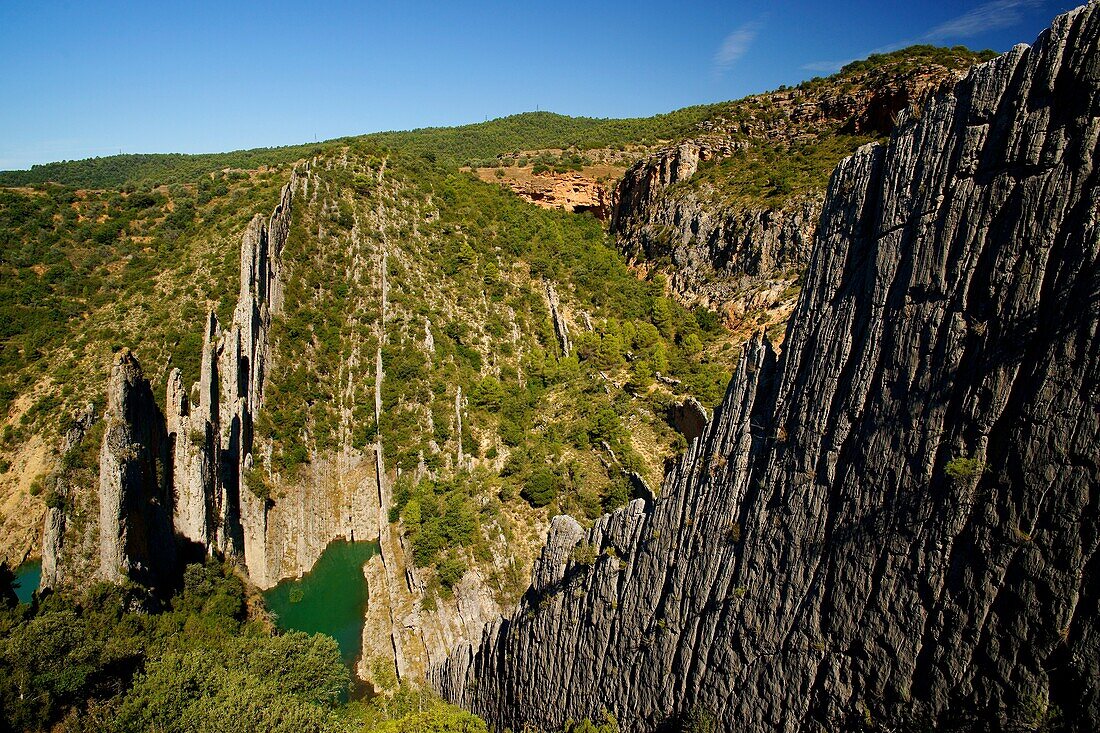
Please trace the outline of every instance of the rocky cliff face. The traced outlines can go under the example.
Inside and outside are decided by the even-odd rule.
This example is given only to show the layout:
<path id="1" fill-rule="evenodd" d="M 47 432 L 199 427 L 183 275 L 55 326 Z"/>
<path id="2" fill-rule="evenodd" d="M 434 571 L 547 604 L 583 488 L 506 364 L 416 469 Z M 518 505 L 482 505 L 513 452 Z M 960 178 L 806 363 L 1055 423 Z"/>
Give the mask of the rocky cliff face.
<path id="1" fill-rule="evenodd" d="M 132 352 L 121 351 L 112 370 L 99 464 L 98 523 L 83 519 L 70 531 L 68 516 L 74 509 L 59 489 L 57 505 L 47 514 L 43 537 L 43 588 L 88 579 L 81 550 L 65 551 L 66 546 L 86 546 L 91 536 L 98 536 L 100 562 L 97 576 L 112 581 L 128 578 L 156 587 L 176 570 L 177 558 L 197 559 L 210 552 L 240 558 L 262 581 L 266 580 L 266 549 L 249 544 L 248 539 L 265 534 L 266 500 L 247 488 L 246 469 L 252 465 L 252 420 L 261 402 L 269 355 L 268 336 L 272 315 L 281 301 L 279 255 L 288 235 L 291 201 L 301 179 L 294 173 L 269 221 L 256 216 L 243 235 L 240 295 L 231 326 L 223 332 L 213 312 L 207 319 L 199 382 L 188 393 L 177 368 L 169 375 L 165 413 L 161 412 Z M 66 453 L 77 448 L 95 415 L 78 420 L 79 434 L 67 439 Z"/>
<path id="2" fill-rule="evenodd" d="M 657 152 L 631 167 L 619 182 L 613 196 L 610 226 L 625 254 L 640 265 L 657 266 L 668 275 L 670 290 L 687 303 L 725 312 L 733 323 L 738 323 L 747 311 L 779 308 L 769 321 L 784 321 L 794 301 L 786 291 L 807 265 L 825 191 L 818 187 L 771 203 L 745 199 L 738 189 L 718 194 L 685 186 L 705 166 L 763 146 L 779 145 L 794 148 L 833 135 L 889 135 L 899 114 L 926 101 L 946 84 L 957 80 L 964 72 L 926 60 L 908 71 L 855 73 L 826 84 L 776 92 L 742 102 L 749 110 L 731 118 L 711 120 L 697 136 Z"/>
<path id="3" fill-rule="evenodd" d="M 371 593 L 359 676 L 370 682 L 380 666 L 391 665 L 401 680 L 422 680 L 428 667 L 440 663 L 459 641 L 476 637 L 485 621 L 501 612 L 484 577 L 471 570 L 432 613 L 421 608 L 429 592 L 399 527 L 390 522 L 392 471 L 385 471 L 381 439 L 363 448 L 352 446 L 350 414 L 345 414 L 337 448 L 322 448 L 306 433 L 293 438 L 311 451 L 308 461 L 284 473 L 271 461 L 272 445 L 254 427 L 264 407 L 264 391 L 277 355 L 269 334 L 283 301 L 283 249 L 290 235 L 292 205 L 307 223 L 325 222 L 340 192 L 307 167 L 292 175 L 271 218 L 254 217 L 242 236 L 239 298 L 230 323 L 224 327 L 211 312 L 204 323 L 199 381 L 187 389 L 178 368 L 168 375 L 164 415 L 160 412 L 133 354 L 124 350 L 114 368 L 99 467 L 98 513 L 90 519 L 65 495 L 47 515 L 43 536 L 44 587 L 87 584 L 95 576 L 113 581 L 129 578 L 153 587 L 170 587 L 183 562 L 199 560 L 207 554 L 233 559 L 247 569 L 251 581 L 262 590 L 308 571 L 333 539 L 378 540 L 381 552 L 365 569 Z M 382 308 L 370 326 L 381 334 L 388 317 L 385 244 L 375 254 L 369 232 L 385 230 L 384 222 L 364 221 L 364 235 L 317 228 L 317 246 L 346 246 L 357 269 L 352 278 L 378 277 Z M 345 361 L 349 384 L 369 378 L 373 366 L 376 425 L 382 415 L 383 354 L 379 347 L 361 371 L 357 351 Z M 80 446 L 94 413 L 78 420 L 79 431 L 68 440 L 72 449 Z M 88 568 L 85 559 L 90 553 L 102 557 L 99 568 Z M 463 404 L 460 390 L 455 403 L 459 421 Z M 375 273 L 363 266 L 373 261 Z"/>
<path id="4" fill-rule="evenodd" d="M 93 404 L 88 404 L 83 412 L 77 416 L 65 434 L 61 452 L 62 458 L 61 464 L 51 477 L 55 497 L 46 511 L 42 533 L 42 558 L 40 588 L 56 587 L 64 581 L 63 565 L 78 563 L 87 567 L 94 563 L 98 565 L 98 552 L 93 560 L 90 546 L 74 553 L 65 544 L 66 530 L 73 508 L 74 492 L 63 466 L 81 451 L 87 433 L 97 422 L 98 417 Z M 90 568 L 82 574 L 89 574 L 93 572 Z M 90 532 L 85 542 L 91 542 Z M 74 554 L 80 558 L 76 561 Z"/>
<path id="5" fill-rule="evenodd" d="M 626 731 L 653 730 L 665 722 L 712 716 L 726 729 L 822 730 L 924 726 L 1035 729 L 1057 717 L 1072 730 L 1094 730 L 1100 723 L 1100 579 L 1097 574 L 1100 407 L 1100 185 L 1095 166 L 1100 157 L 1100 6 L 1095 3 L 1059 18 L 1036 42 L 976 68 L 951 92 L 902 120 L 887 146 L 868 146 L 841 164 L 830 183 L 801 296 L 779 360 L 765 339 L 751 341 L 715 417 L 666 478 L 663 493 L 650 510 L 640 500 L 600 520 L 587 534 L 568 518 L 556 519 L 526 597 L 515 615 L 487 627 L 479 646 L 459 648 L 432 676 L 439 691 L 500 727 L 553 726 L 610 710 Z"/>
<path id="6" fill-rule="evenodd" d="M 253 465 L 253 421 L 260 407 L 270 359 L 269 333 L 273 315 L 281 307 L 280 254 L 289 234 L 292 200 L 303 181 L 296 171 L 282 191 L 281 200 L 267 221 L 257 214 L 250 223 L 242 237 L 239 298 L 230 324 L 224 331 L 213 313 L 209 314 L 205 328 L 200 380 L 193 388 L 197 403 L 184 391 L 180 372 L 175 369 L 168 379 L 167 422 L 174 449 L 174 523 L 181 536 L 200 548 L 242 559 L 254 580 L 262 587 L 270 586 L 265 538 L 268 501 L 263 487 L 248 485 L 248 471 Z"/>
<path id="7" fill-rule="evenodd" d="M 177 549 L 172 517 L 170 450 L 163 417 L 136 359 L 128 350 L 123 350 L 116 359 L 109 384 L 105 428 L 100 455 L 99 505 L 100 509 L 100 578 L 116 583 L 126 578 L 150 585 L 157 585 L 175 565 Z"/>

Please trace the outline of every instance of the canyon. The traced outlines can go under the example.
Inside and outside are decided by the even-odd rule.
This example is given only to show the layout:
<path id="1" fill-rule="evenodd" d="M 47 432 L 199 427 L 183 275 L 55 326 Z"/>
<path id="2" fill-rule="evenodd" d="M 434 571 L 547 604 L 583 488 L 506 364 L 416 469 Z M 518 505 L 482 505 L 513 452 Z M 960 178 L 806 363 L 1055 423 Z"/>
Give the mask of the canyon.
<path id="1" fill-rule="evenodd" d="M 25 367 L 0 446 L 40 474 L 9 501 L 41 527 L 41 602 L 106 594 L 100 581 L 148 594 L 133 604 L 153 616 L 171 605 L 199 562 L 239 579 L 250 595 L 245 617 L 274 628 L 259 596 L 301 577 L 332 547 L 363 572 L 352 612 L 365 603 L 360 643 L 341 637 L 343 658 L 376 701 L 425 688 L 501 730 L 567 730 L 578 721 L 611 721 L 623 733 L 669 730 L 1093 730 L 1100 721 L 1100 460 L 1100 2 L 1060 15 L 1036 41 L 999 56 L 923 46 L 850 64 L 835 76 L 716 107 L 686 135 L 639 134 L 614 148 L 563 141 L 501 146 L 494 168 L 436 155 L 431 135 L 400 144 L 352 138 L 298 151 L 259 171 L 224 166 L 189 184 L 152 186 L 148 216 L 114 231 L 118 273 L 175 247 L 193 257 L 163 266 L 157 290 L 120 295 L 111 335 L 103 397 L 80 381 L 93 362 L 91 337 L 63 342 L 68 354 Z M 12 189 L 10 197 L 58 197 L 73 218 L 96 193 L 68 194 Z M 159 299 L 161 317 L 185 321 L 178 333 L 131 327 Z M 79 409 L 50 421 L 56 456 L 30 420 L 47 406 Z M 187 230 L 162 229 L 184 202 L 207 217 Z M 134 209 L 143 195 L 132 185 L 102 205 Z M 25 526 L 1 548 L 33 556 Z M 516 165 L 555 154 L 559 171 Z M 200 284 L 232 270 L 227 293 Z M 64 401 L 41 397 L 65 383 Z"/>

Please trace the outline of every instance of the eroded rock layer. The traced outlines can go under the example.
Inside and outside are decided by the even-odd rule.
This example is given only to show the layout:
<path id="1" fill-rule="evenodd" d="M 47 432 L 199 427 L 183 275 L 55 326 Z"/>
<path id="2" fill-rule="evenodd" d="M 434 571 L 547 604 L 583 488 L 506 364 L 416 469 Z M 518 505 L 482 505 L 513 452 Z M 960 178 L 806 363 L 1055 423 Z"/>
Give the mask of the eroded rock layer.
<path id="1" fill-rule="evenodd" d="M 115 360 L 108 388 L 105 428 L 100 455 L 99 505 L 100 509 L 100 558 L 99 577 L 112 583 L 128 578 L 155 586 L 175 564 L 177 548 L 172 523 L 171 478 L 169 460 L 170 448 L 163 417 L 137 360 L 129 350 L 122 350 Z"/>
<path id="2" fill-rule="evenodd" d="M 742 190 L 742 185 L 696 181 L 702 169 L 738 155 L 753 155 L 777 145 L 781 157 L 795 156 L 803 145 L 815 146 L 850 135 L 869 138 L 889 134 L 903 111 L 917 107 L 964 76 L 967 55 L 950 60 L 917 56 L 904 65 L 888 63 L 881 69 L 843 72 L 829 83 L 809 84 L 743 100 L 739 113 L 707 121 L 693 137 L 657 151 L 632 166 L 619 181 L 613 193 L 609 225 L 626 257 L 646 269 L 657 268 L 667 276 L 670 291 L 686 304 L 724 312 L 731 325 L 739 326 L 760 309 L 773 311 L 766 319 L 772 323 L 784 323 L 793 306 L 795 284 L 807 265 L 825 193 L 823 185 L 769 199 Z M 780 181 L 784 164 L 777 160 L 768 166 Z"/>
<path id="3" fill-rule="evenodd" d="M 484 716 L 497 728 L 550 727 L 610 710 L 626 731 L 654 730 L 667 721 L 714 718 L 724 730 L 826 730 L 930 725 L 1037 726 L 1057 717 L 1072 730 L 1100 728 L 1100 491 L 1100 338 L 1100 184 L 1096 169 L 1100 133 L 1100 6 L 1095 3 L 1060 17 L 1036 42 L 974 69 L 952 92 L 929 103 L 918 117 L 904 116 L 887 146 L 865 146 L 834 172 L 814 242 L 808 275 L 779 360 L 764 338 L 748 344 L 722 405 L 673 471 L 651 510 L 640 501 L 603 518 L 586 534 L 568 518 L 556 519 L 529 590 L 514 616 L 487 627 L 479 646 L 459 648 L 432 676 L 444 696 Z"/>
<path id="4" fill-rule="evenodd" d="M 82 536 L 70 538 L 64 501 L 49 511 L 43 533 L 43 587 L 90 581 L 88 569 L 80 566 L 82 552 L 61 552 L 70 539 L 87 544 L 89 534 L 98 533 L 99 559 L 98 577 L 115 582 L 127 578 L 155 587 L 171 585 L 180 560 L 198 559 L 207 553 L 241 558 L 260 584 L 269 584 L 265 543 L 267 501 L 261 489 L 248 488 L 247 471 L 252 465 L 253 419 L 260 405 L 270 357 L 268 336 L 273 314 L 281 305 L 280 254 L 289 232 L 291 200 L 302 179 L 294 172 L 269 220 L 256 215 L 242 237 L 240 295 L 231 325 L 223 331 L 212 312 L 206 322 L 200 381 L 187 393 L 179 369 L 173 369 L 168 380 L 165 414 L 159 408 L 137 360 L 129 350 L 121 351 L 112 370 L 99 465 L 99 526 L 85 529 Z M 77 435 L 69 438 L 66 453 L 79 443 L 95 416 L 89 415 Z"/>

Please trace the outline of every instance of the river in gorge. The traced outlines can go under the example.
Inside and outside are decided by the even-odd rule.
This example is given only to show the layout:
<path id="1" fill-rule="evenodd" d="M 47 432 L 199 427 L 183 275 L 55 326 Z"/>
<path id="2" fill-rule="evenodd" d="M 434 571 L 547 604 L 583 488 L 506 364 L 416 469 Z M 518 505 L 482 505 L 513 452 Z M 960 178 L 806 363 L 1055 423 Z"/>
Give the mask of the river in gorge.
<path id="1" fill-rule="evenodd" d="M 278 627 L 282 629 L 326 634 L 336 639 L 344 662 L 353 668 L 362 651 L 362 633 L 368 597 L 368 589 L 362 568 L 368 560 L 380 552 L 377 542 L 335 540 L 328 545 L 311 570 L 300 578 L 284 580 L 264 593 L 266 605 L 275 616 Z"/>

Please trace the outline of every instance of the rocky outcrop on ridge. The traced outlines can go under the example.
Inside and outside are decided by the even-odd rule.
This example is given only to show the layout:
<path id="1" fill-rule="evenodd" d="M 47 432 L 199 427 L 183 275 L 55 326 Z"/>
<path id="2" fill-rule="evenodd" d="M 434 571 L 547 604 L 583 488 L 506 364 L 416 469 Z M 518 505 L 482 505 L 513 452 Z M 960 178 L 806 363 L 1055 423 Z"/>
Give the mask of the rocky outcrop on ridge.
<path id="1" fill-rule="evenodd" d="M 951 729 L 1034 730 L 1058 720 L 1069 731 L 1100 727 L 1100 581 L 1098 577 L 1100 397 L 1100 3 L 1061 16 L 1037 41 L 975 68 L 953 91 L 902 120 L 887 146 L 867 146 L 840 165 L 830 182 L 806 280 L 780 359 L 763 337 L 748 344 L 724 400 L 704 432 L 667 476 L 663 492 L 650 510 L 640 500 L 601 519 L 585 534 L 566 519 L 557 520 L 518 612 L 487 627 L 479 646 L 459 649 L 432 675 L 439 692 L 501 728 L 552 727 L 609 710 L 625 731 L 646 731 L 689 718 L 712 718 L 725 730 Z"/>
<path id="2" fill-rule="evenodd" d="M 130 351 L 124 349 L 119 354 L 113 367 L 108 389 L 105 428 L 100 455 L 99 505 L 100 509 L 100 561 L 99 576 L 106 581 L 117 582 L 127 578 L 147 585 L 155 585 L 164 580 L 175 565 L 177 549 L 172 522 L 171 476 L 169 443 L 160 409 L 136 359 Z"/>
<path id="3" fill-rule="evenodd" d="M 254 217 L 241 238 L 240 294 L 230 325 L 222 326 L 213 312 L 205 320 L 198 382 L 187 389 L 178 368 L 168 373 L 164 415 L 159 412 L 133 355 L 125 351 L 110 391 L 131 406 L 139 394 L 141 409 L 111 407 L 101 463 L 103 522 L 90 522 L 65 501 L 49 511 L 43 536 L 44 586 L 86 585 L 96 576 L 117 581 L 127 577 L 157 589 L 169 589 L 183 564 L 210 555 L 231 559 L 245 568 L 252 583 L 262 590 L 309 570 L 332 540 L 377 540 L 381 551 L 364 568 L 371 591 L 359 676 L 383 689 L 391 675 L 373 676 L 389 664 L 400 681 L 422 680 L 428 667 L 441 663 L 460 640 L 475 638 L 486 620 L 501 613 L 484 575 L 470 570 L 431 613 L 422 608 L 430 590 L 413 561 L 412 548 L 389 514 L 394 471 L 386 472 L 380 439 L 363 451 L 345 442 L 338 450 L 321 450 L 303 434 L 311 460 L 282 475 L 271 459 L 272 443 L 254 431 L 275 351 L 268 334 L 284 299 L 282 252 L 289 236 L 292 204 L 305 222 L 327 202 L 317 191 L 327 183 L 310 168 L 292 175 L 271 218 Z M 382 415 L 383 351 L 373 353 L 375 421 Z M 378 327 L 386 321 L 385 249 L 375 263 L 383 302 Z M 102 544 L 105 572 L 80 564 Z M 152 553 L 142 538 L 164 544 L 160 564 L 149 564 Z M 461 422 L 465 405 L 460 389 L 456 397 L 456 418 Z M 155 464 L 155 481 L 136 469 Z M 355 229 L 350 236 L 356 246 L 365 239 Z M 135 531 L 156 524 L 155 533 Z M 81 444 L 83 428 L 72 444 Z"/>
<path id="4" fill-rule="evenodd" d="M 716 200 L 681 185 L 695 177 L 702 163 L 718 161 L 761 145 L 795 145 L 836 134 L 888 135 L 901 112 L 918 106 L 965 73 L 957 68 L 922 59 L 909 70 L 854 72 L 817 84 L 775 92 L 742 102 L 749 112 L 709 121 L 698 135 L 658 151 L 632 166 L 619 181 L 613 196 L 610 226 L 625 254 L 640 265 L 660 266 L 668 277 L 671 291 L 686 303 L 725 312 L 735 322 L 748 310 L 777 307 L 784 299 L 784 289 L 796 280 L 807 264 L 825 190 L 810 190 L 772 205 L 740 201 L 734 190 L 731 201 Z"/>
<path id="5" fill-rule="evenodd" d="M 51 477 L 54 499 L 49 505 L 45 516 L 42 537 L 42 551 L 40 588 L 57 587 L 63 580 L 62 567 L 64 563 L 66 528 L 69 517 L 69 505 L 72 500 L 72 487 L 63 468 L 68 457 L 80 450 L 86 435 L 98 419 L 94 405 L 90 404 L 79 414 L 65 434 L 61 451 L 62 459 L 58 468 Z M 91 561 L 91 551 L 77 553 L 86 564 Z M 98 552 L 94 561 L 98 565 Z"/>
<path id="6" fill-rule="evenodd" d="M 523 199 L 541 208 L 552 209 L 563 209 L 577 213 L 589 212 L 598 219 L 606 220 L 610 213 L 610 194 L 604 184 L 583 173 L 545 173 L 537 175 L 528 175 L 526 169 L 512 177 L 508 169 L 478 169 L 480 179 L 492 182 L 496 181 L 506 185 Z M 490 174 L 494 170 L 503 170 L 507 175 L 502 179 Z"/>
<path id="7" fill-rule="evenodd" d="M 558 339 L 563 355 L 567 357 L 571 355 L 572 345 L 568 325 L 564 317 L 559 297 L 552 284 L 547 283 L 545 288 L 548 306 L 556 335 Z"/>
<path id="8" fill-rule="evenodd" d="M 113 582 L 128 578 L 153 587 L 164 585 L 178 568 L 177 560 L 201 558 L 205 553 L 240 558 L 262 584 L 266 579 L 266 553 L 263 544 L 267 503 L 260 489 L 249 490 L 246 471 L 252 466 L 253 419 L 260 404 L 270 356 L 268 337 L 272 316 L 281 303 L 280 254 L 289 232 L 291 202 L 302 180 L 295 171 L 282 192 L 280 202 L 267 222 L 259 215 L 250 222 L 242 238 L 240 295 L 231 325 L 223 331 L 213 312 L 207 318 L 199 382 L 188 393 L 177 368 L 168 377 L 166 413 L 161 412 L 132 352 L 121 351 L 112 370 L 99 467 L 99 523 L 85 530 L 98 533 L 100 564 L 97 576 Z M 80 552 L 62 553 L 69 539 L 64 502 L 48 512 L 43 537 L 44 588 L 81 580 Z M 73 445 L 83 439 L 83 428 Z"/>

